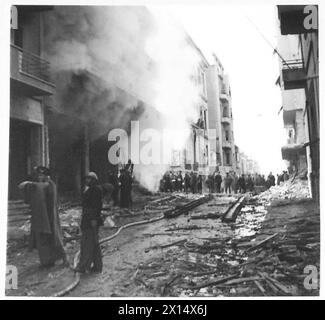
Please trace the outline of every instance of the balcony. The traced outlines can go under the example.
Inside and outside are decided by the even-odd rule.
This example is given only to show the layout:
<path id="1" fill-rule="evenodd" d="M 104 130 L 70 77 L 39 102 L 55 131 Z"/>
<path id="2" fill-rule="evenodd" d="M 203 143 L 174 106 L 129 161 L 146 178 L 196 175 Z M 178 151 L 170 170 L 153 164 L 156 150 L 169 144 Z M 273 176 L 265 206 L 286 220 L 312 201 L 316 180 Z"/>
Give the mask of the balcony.
<path id="1" fill-rule="evenodd" d="M 222 147 L 224 148 L 231 149 L 232 147 L 232 142 L 229 140 L 224 139 L 222 143 Z"/>
<path id="2" fill-rule="evenodd" d="M 220 93 L 220 100 L 223 101 L 229 101 L 229 97 L 230 98 L 227 92 L 223 90 L 221 90 Z"/>
<path id="3" fill-rule="evenodd" d="M 282 157 L 283 160 L 289 160 L 287 161 L 293 160 L 297 160 L 300 154 L 301 155 L 306 155 L 306 149 L 304 148 L 304 144 L 287 144 L 287 145 L 282 147 L 281 149 Z"/>
<path id="4" fill-rule="evenodd" d="M 224 116 L 221 118 L 221 122 L 227 124 L 231 124 L 231 118 L 228 116 Z"/>
<path id="5" fill-rule="evenodd" d="M 37 96 L 52 95 L 55 91 L 55 85 L 51 82 L 50 77 L 50 63 L 36 55 L 25 51 L 23 49 L 11 44 L 11 71 L 10 69 L 11 82 L 19 91 L 30 96 Z"/>
<path id="6" fill-rule="evenodd" d="M 306 75 L 302 60 L 300 59 L 296 59 L 294 60 L 286 60 L 288 61 L 282 63 L 282 75 L 284 87 L 285 90 L 298 89 L 304 88 L 306 83 Z"/>

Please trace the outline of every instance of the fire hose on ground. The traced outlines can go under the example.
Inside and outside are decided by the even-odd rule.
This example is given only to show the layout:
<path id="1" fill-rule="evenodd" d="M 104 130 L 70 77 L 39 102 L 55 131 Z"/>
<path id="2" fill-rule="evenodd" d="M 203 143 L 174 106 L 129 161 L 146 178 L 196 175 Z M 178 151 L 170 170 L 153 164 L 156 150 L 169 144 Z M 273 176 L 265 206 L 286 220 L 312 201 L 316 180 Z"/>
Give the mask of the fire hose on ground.
<path id="1" fill-rule="evenodd" d="M 121 231 L 130 227 L 142 225 L 159 221 L 165 218 L 171 218 L 176 217 L 198 206 L 211 199 L 211 196 L 205 196 L 198 199 L 192 201 L 184 205 L 165 211 L 161 216 L 154 218 L 130 223 L 122 226 L 112 235 L 102 239 L 99 241 L 99 245 L 107 242 L 118 236 Z M 76 288 L 79 284 L 81 279 L 80 273 L 75 273 L 75 278 L 72 283 L 62 290 L 58 292 L 53 295 L 55 297 L 62 297 L 66 295 Z M 80 253 L 80 249 L 75 255 L 73 261 L 73 267 L 76 268 L 79 259 Z"/>

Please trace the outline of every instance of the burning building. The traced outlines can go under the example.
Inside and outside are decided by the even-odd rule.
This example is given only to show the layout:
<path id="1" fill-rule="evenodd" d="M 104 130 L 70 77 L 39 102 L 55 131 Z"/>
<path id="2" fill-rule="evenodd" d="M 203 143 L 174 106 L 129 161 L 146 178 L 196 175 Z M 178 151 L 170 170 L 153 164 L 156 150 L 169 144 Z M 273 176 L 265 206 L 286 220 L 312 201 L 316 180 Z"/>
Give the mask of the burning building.
<path id="1" fill-rule="evenodd" d="M 101 181 L 106 181 L 110 171 L 119 169 L 107 157 L 108 151 L 115 141 L 108 141 L 108 135 L 111 130 L 119 128 L 127 132 L 128 145 L 132 145 L 131 128 L 131 121 L 139 121 L 139 139 L 146 140 L 143 135 L 145 129 L 154 129 L 160 132 L 164 129 L 178 131 L 171 144 L 167 144 L 171 157 L 169 163 L 149 164 L 137 163 L 128 149 L 121 152 L 120 163 L 130 158 L 135 162 L 135 177 L 149 189 L 154 190 L 158 188 L 159 179 L 166 169 L 197 171 L 202 174 L 207 174 L 209 150 L 207 132 L 207 99 L 205 73 L 208 64 L 202 53 L 188 35 L 180 28 L 161 15 L 142 7 L 54 7 L 53 11 L 47 15 L 45 28 L 46 38 L 45 48 L 47 58 L 52 62 L 53 77 L 57 87 L 56 94 L 46 100 L 49 123 L 49 163 L 61 194 L 79 193 L 84 174 L 89 170 L 97 171 Z M 145 141 L 140 141 L 139 146 L 140 150 L 145 145 Z"/>
<path id="2" fill-rule="evenodd" d="M 204 55 L 184 29 L 159 10 L 142 7 L 104 7 L 78 6 L 30 7 L 18 7 L 20 25 L 12 34 L 12 50 L 11 69 L 12 91 L 10 146 L 10 197 L 17 197 L 17 184 L 29 175 L 33 166 L 41 164 L 49 166 L 61 196 L 78 196 L 81 190 L 84 175 L 89 171 L 96 171 L 101 182 L 107 182 L 111 172 L 115 172 L 130 159 L 135 163 L 134 173 L 137 180 L 150 190 L 157 190 L 160 179 L 166 170 L 196 172 L 204 178 L 217 167 L 222 171 L 236 170 L 230 90 L 228 78 L 222 71 L 212 74 L 217 85 L 209 85 L 209 76 L 216 70 L 216 66 L 210 66 Z M 109 153 L 112 147 L 118 145 L 116 162 L 109 160 Z M 115 130 L 122 130 L 126 135 L 112 140 L 109 135 Z M 209 133 L 210 128 L 216 129 L 217 136 L 212 145 Z M 140 155 L 134 156 L 130 150 L 138 147 Z M 168 130 L 172 133 L 165 138 L 163 130 Z M 146 162 L 141 161 L 144 153 Z M 28 143 L 20 138 L 30 139 Z M 221 65 L 216 57 L 216 65 Z M 213 117 L 217 111 L 218 118 Z"/>

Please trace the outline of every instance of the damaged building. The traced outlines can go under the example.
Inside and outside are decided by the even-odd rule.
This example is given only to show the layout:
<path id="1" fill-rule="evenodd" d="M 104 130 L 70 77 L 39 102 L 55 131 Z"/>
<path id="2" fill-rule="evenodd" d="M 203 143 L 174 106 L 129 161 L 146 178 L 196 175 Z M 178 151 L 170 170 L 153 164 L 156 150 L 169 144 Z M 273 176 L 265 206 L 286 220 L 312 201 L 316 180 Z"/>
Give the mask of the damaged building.
<path id="1" fill-rule="evenodd" d="M 48 165 L 49 161 L 48 136 L 48 122 L 45 101 L 47 97 L 52 96 L 55 92 L 55 85 L 51 79 L 50 68 L 50 63 L 44 59 L 44 13 L 52 10 L 52 7 L 40 6 L 17 6 L 17 16 L 18 24 L 16 29 L 11 29 L 10 48 L 10 122 L 9 165 L 9 181 L 8 196 L 9 200 L 18 200 L 21 196 L 17 184 L 31 176 L 33 171 L 33 167 L 40 165 Z"/>
<path id="2" fill-rule="evenodd" d="M 85 174 L 89 171 L 96 171 L 101 182 L 108 182 L 111 172 L 117 173 L 121 165 L 131 158 L 129 151 L 121 157 L 118 165 L 111 163 L 108 158 L 108 151 L 115 141 L 108 141 L 108 134 L 112 129 L 119 128 L 127 132 L 130 146 L 131 121 L 140 121 L 139 136 L 144 129 L 151 128 L 162 130 L 171 114 L 157 107 L 157 82 L 160 76 L 161 58 L 156 54 L 148 54 L 147 41 L 155 38 L 158 29 L 157 22 L 151 12 L 146 7 L 104 7 L 32 6 L 18 6 L 18 29 L 11 31 L 11 101 L 9 191 L 9 199 L 17 199 L 21 197 L 17 187 L 18 183 L 31 176 L 33 167 L 40 165 L 49 166 L 61 198 L 79 197 Z M 184 118 L 189 129 L 188 137 L 181 148 L 172 150 L 170 164 L 153 167 L 151 178 L 147 171 L 141 164 L 135 164 L 135 177 L 149 189 L 157 190 L 159 181 L 166 169 L 185 172 L 195 172 L 202 176 L 204 182 L 209 173 L 219 170 L 223 175 L 231 170 L 240 173 L 240 152 L 234 141 L 230 84 L 222 65 L 215 55 L 212 66 L 190 36 L 180 27 L 175 24 L 175 33 L 180 34 L 180 47 L 183 51 L 176 50 L 178 62 L 186 55 L 194 57 L 183 63 L 184 73 L 179 79 L 188 82 L 187 89 L 191 90 L 192 99 L 184 98 L 182 109 L 193 112 L 190 118 Z M 177 65 L 163 66 L 171 69 L 170 78 L 177 70 Z M 175 42 L 168 39 L 165 45 L 174 50 Z M 216 137 L 211 139 L 209 129 L 215 129 Z M 126 24 L 120 15 L 132 21 L 133 25 Z M 170 83 L 168 88 L 177 91 Z"/>
<path id="3" fill-rule="evenodd" d="M 317 6 L 310 6 L 282 5 L 278 7 L 278 16 L 279 34 L 278 39 L 280 59 L 280 76 L 277 82 L 280 86 L 282 91 L 283 115 L 284 125 L 287 132 L 287 145 L 282 148 L 282 158 L 288 161 L 288 169 L 292 172 L 301 172 L 306 169 L 312 195 L 314 199 L 319 199 L 319 80 L 318 37 L 318 10 Z"/>

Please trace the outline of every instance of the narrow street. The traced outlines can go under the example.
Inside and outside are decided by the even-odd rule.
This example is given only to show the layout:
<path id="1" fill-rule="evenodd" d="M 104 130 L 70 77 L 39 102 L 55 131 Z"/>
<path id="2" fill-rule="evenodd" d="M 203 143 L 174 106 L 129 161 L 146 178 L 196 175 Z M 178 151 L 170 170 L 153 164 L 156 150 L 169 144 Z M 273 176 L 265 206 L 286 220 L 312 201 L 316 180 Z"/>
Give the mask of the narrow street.
<path id="1" fill-rule="evenodd" d="M 265 5 L 222 4 L 172 5 L 11 5 L 10 50 L 10 105 L 4 127 L 8 154 L 4 156 L 8 179 L 4 188 L 6 219 L 6 270 L 5 295 L 9 297 L 160 297 L 162 301 L 166 297 L 283 297 L 320 296 L 320 133 L 318 5 L 279 5 L 271 0 Z"/>
<path id="2" fill-rule="evenodd" d="M 192 210 L 187 214 L 123 230 L 118 236 L 102 245 L 104 267 L 102 274 L 90 274 L 82 275 L 78 286 L 66 296 L 200 296 L 230 296 L 315 295 L 315 290 L 308 290 L 303 287 L 304 269 L 307 265 L 319 265 L 319 210 L 312 200 L 304 197 L 297 198 L 297 187 L 301 196 L 306 186 L 306 181 L 296 181 L 273 187 L 260 195 L 252 196 L 247 193 L 245 203 L 235 222 L 222 222 L 222 218 L 229 207 L 241 196 L 237 195 L 229 196 L 218 194 L 213 195 L 211 200 Z M 52 296 L 74 281 L 74 272 L 58 266 L 48 272 L 35 272 L 37 257 L 24 248 L 10 254 L 8 262 L 20 260 L 20 280 L 25 285 L 16 294 L 23 295 Z M 160 195 L 143 207 L 139 207 L 123 216 L 117 209 L 111 211 L 110 225 L 115 224 L 113 228 L 106 224 L 101 233 L 101 239 L 114 233 L 119 225 L 160 216 L 162 211 L 201 196 L 177 193 L 170 196 L 164 194 Z M 78 243 L 74 241 L 65 244 L 71 260 L 78 249 Z M 71 208 L 64 214 L 72 216 L 78 208 Z"/>

